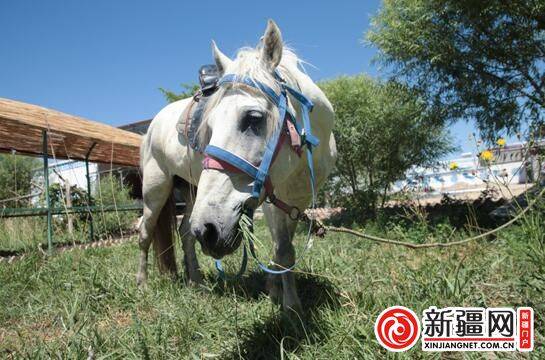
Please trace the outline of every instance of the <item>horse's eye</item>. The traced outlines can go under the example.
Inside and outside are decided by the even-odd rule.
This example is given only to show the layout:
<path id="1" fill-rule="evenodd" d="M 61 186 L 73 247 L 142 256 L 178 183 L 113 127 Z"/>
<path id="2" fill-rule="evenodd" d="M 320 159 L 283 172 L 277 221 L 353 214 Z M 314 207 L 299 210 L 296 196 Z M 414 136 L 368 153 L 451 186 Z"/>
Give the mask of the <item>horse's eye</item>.
<path id="1" fill-rule="evenodd" d="M 260 126 L 263 121 L 265 117 L 264 113 L 256 110 L 248 110 L 243 116 L 241 123 L 241 127 L 240 127 L 242 132 L 247 131 L 245 130 L 250 129 L 256 133 L 259 133 Z"/>
<path id="2" fill-rule="evenodd" d="M 258 122 L 262 120 L 264 116 L 263 113 L 260 112 L 255 110 L 250 110 L 252 111 L 248 111 L 246 115 L 247 119 L 251 122 Z"/>

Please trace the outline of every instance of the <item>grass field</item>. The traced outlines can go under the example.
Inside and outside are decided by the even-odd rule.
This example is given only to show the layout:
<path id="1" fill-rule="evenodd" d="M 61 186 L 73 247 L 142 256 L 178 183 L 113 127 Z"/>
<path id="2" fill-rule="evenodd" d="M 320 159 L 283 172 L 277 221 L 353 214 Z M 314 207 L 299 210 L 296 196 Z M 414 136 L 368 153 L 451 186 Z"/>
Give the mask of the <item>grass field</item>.
<path id="1" fill-rule="evenodd" d="M 178 359 L 182 358 L 255 359 L 292 358 L 296 359 L 403 358 L 441 357 L 439 353 L 425 354 L 416 346 L 408 352 L 395 355 L 382 349 L 375 339 L 373 325 L 378 314 L 390 305 L 404 305 L 419 313 L 428 306 L 531 306 L 535 308 L 537 334 L 535 350 L 529 357 L 544 358 L 545 262 L 545 224 L 541 215 L 530 215 L 519 225 L 501 233 L 499 237 L 460 247 L 414 251 L 399 247 L 379 245 L 336 234 L 318 240 L 298 269 L 299 293 L 306 311 L 299 327 L 294 327 L 270 301 L 264 291 L 264 275 L 252 264 L 242 280 L 223 284 L 218 282 L 211 261 L 199 252 L 199 258 L 207 279 L 207 289 L 195 289 L 159 276 L 153 266 L 148 288 L 142 291 L 136 288 L 137 246 L 135 241 L 114 247 L 67 252 L 46 258 L 36 253 L 12 264 L 0 263 L 0 358 L 87 358 L 91 355 L 98 359 L 109 358 Z M 446 353 L 445 358 L 517 358 L 523 355 L 515 353 Z M 430 233 L 419 226 L 402 230 L 398 228 L 381 229 L 391 236 L 403 234 L 417 241 Z M 227 270 L 235 273 L 239 254 L 226 263 Z M 433 236 L 440 239 L 451 230 L 436 226 Z M 257 224 L 256 233 L 266 242 L 267 234 L 263 224 Z M 302 248 L 303 236 L 298 235 L 297 248 Z"/>
<path id="2" fill-rule="evenodd" d="M 9 254 L 17 254 L 30 251 L 36 251 L 37 247 L 47 248 L 47 224 L 46 217 L 35 217 L 0 218 L 0 253 Z M 98 213 L 95 215 L 94 228 L 94 235 L 96 240 L 103 240 L 118 237 L 122 233 L 134 233 L 133 225 L 139 217 L 139 212 L 135 211 L 128 211 L 116 213 L 112 212 L 106 213 Z M 54 216 L 52 226 L 53 232 L 52 241 L 54 246 L 58 246 L 85 243 L 89 242 L 89 223 L 84 220 L 75 220 L 76 225 L 72 234 L 68 234 L 66 224 L 63 220 L 64 216 Z"/>

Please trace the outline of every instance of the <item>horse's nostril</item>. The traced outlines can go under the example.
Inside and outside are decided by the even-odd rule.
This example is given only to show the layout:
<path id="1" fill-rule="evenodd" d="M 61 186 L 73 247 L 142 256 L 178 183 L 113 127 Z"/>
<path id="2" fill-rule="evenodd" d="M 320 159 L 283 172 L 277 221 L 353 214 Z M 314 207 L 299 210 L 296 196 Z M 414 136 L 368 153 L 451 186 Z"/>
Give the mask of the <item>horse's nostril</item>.
<path id="1" fill-rule="evenodd" d="M 215 225 L 211 223 L 207 223 L 205 224 L 204 225 L 204 231 L 202 235 L 202 239 L 209 247 L 213 247 L 216 243 L 218 239 L 218 233 L 217 229 Z"/>

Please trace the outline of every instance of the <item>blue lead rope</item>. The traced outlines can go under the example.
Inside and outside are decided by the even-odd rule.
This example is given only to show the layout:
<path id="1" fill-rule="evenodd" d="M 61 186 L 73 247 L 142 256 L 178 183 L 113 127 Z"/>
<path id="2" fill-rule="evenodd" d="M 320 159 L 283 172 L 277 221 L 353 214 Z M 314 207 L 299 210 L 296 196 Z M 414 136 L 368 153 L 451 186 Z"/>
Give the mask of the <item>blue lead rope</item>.
<path id="1" fill-rule="evenodd" d="M 230 276 L 226 274 L 223 268 L 221 260 L 217 259 L 215 259 L 215 266 L 218 272 L 220 279 L 225 280 L 232 280 L 240 278 L 244 273 L 246 271 L 248 260 L 248 256 L 246 246 L 245 244 L 241 244 L 243 245 L 243 257 L 240 269 L 239 270 L 235 276 Z"/>
<path id="2" fill-rule="evenodd" d="M 276 72 L 276 77 L 281 88 L 279 95 L 269 86 L 252 78 L 230 74 L 225 75 L 218 81 L 218 86 L 226 84 L 240 83 L 257 89 L 265 93 L 277 107 L 279 112 L 279 125 L 267 143 L 263 158 L 258 168 L 246 160 L 231 152 L 213 145 L 208 145 L 203 152 L 212 157 L 222 160 L 239 169 L 255 180 L 251 196 L 258 199 L 268 176 L 273 157 L 286 119 L 286 112 L 290 118 L 303 142 L 306 146 L 307 164 L 309 171 L 312 196 L 312 208 L 315 208 L 315 174 L 313 164 L 313 148 L 319 144 L 319 139 L 312 134 L 309 114 L 314 106 L 312 102 L 300 92 L 287 85 Z M 267 273 L 277 275 L 291 271 L 296 266 L 296 262 L 291 267 L 280 270 L 271 269 L 259 261 L 255 252 L 255 246 L 250 238 L 249 245 L 250 253 L 262 270 Z M 301 107 L 303 129 L 297 124 L 295 115 L 288 108 L 287 92 L 300 103 Z M 243 243 L 243 259 L 239 270 L 235 278 L 241 277 L 246 269 L 248 258 L 246 247 Z M 226 275 L 224 271 L 220 260 L 215 260 L 215 265 L 221 279 L 233 278 Z M 307 242 L 304 253 L 311 247 L 312 219 L 307 236 Z"/>

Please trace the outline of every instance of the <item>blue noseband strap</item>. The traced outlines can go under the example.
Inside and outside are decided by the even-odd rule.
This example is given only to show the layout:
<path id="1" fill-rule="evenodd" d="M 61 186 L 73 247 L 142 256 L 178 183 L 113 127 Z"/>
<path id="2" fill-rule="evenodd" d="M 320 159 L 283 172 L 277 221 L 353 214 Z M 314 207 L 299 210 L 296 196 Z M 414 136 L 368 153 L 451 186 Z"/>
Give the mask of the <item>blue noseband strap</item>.
<path id="1" fill-rule="evenodd" d="M 259 169 L 244 159 L 226 150 L 220 148 L 213 145 L 208 145 L 205 149 L 205 153 L 212 157 L 226 162 L 250 176 L 250 177 L 255 179 L 258 175 Z"/>

